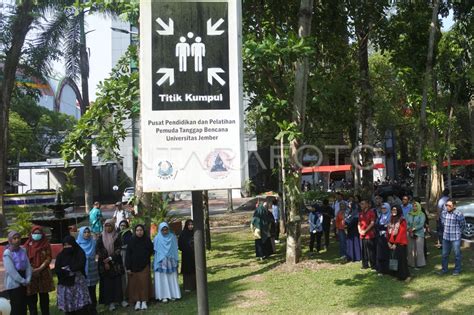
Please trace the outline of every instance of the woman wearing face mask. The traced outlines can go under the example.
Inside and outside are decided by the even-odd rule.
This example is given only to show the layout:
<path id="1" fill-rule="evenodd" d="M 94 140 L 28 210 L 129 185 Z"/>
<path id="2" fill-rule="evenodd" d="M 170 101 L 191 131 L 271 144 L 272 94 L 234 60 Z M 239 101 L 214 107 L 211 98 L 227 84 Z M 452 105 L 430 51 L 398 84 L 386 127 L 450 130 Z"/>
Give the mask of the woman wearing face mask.
<path id="1" fill-rule="evenodd" d="M 91 302 L 85 276 L 86 257 L 84 252 L 73 237 L 68 235 L 63 239 L 63 248 L 62 252 L 58 254 L 55 264 L 55 272 L 58 278 L 57 299 L 57 304 L 59 309 L 67 314 L 77 314 L 75 315 L 89 314 L 89 306 Z"/>
<path id="2" fill-rule="evenodd" d="M 175 236 L 169 229 L 167 222 L 162 222 L 159 226 L 158 232 L 154 240 L 154 245 L 155 255 L 154 260 L 155 282 L 155 296 L 157 300 L 160 300 L 165 303 L 170 299 L 172 300 L 181 298 L 181 295 L 178 283 L 178 276 L 177 271 L 179 258 L 178 257 L 178 250 L 177 241 Z"/>
<path id="3" fill-rule="evenodd" d="M 193 221 L 189 219 L 190 220 L 186 220 L 184 228 L 179 237 L 178 242 L 179 249 L 182 253 L 181 273 L 183 274 L 183 287 L 185 292 L 190 292 L 196 289 L 195 263 L 194 252 L 193 225 Z"/>
<path id="4" fill-rule="evenodd" d="M 150 259 L 153 254 L 153 244 L 150 239 L 146 234 L 144 225 L 139 224 L 135 227 L 134 234 L 127 248 L 126 262 L 125 264 L 128 275 L 128 292 L 129 300 L 132 305 L 135 304 L 135 310 L 147 310 L 147 303 L 152 296 L 153 290 L 150 269 Z"/>
<path id="5" fill-rule="evenodd" d="M 407 225 L 406 221 L 403 216 L 403 212 L 401 206 L 398 205 L 391 208 L 391 215 L 390 222 L 388 226 L 387 231 L 388 245 L 390 250 L 390 254 L 392 258 L 398 261 L 397 267 L 397 271 L 392 271 L 392 274 L 400 280 L 405 280 L 409 278 L 409 273 L 407 259 L 407 246 L 408 242 L 407 237 Z"/>
<path id="6" fill-rule="evenodd" d="M 52 259 L 52 253 L 51 246 L 45 234 L 40 226 L 33 226 L 30 234 L 25 246 L 30 263 L 33 269 L 31 281 L 27 288 L 27 303 L 31 315 L 37 315 L 38 313 L 37 309 L 38 295 L 39 295 L 41 314 L 44 315 L 49 315 L 49 292 L 54 291 L 54 285 L 51 271 L 49 265 Z"/>
<path id="7" fill-rule="evenodd" d="M 378 275 L 387 274 L 389 270 L 389 264 L 390 254 L 388 246 L 387 232 L 387 228 L 391 218 L 391 209 L 389 203 L 383 203 L 381 206 L 381 211 L 380 215 L 377 219 L 375 225 L 377 235 L 376 236 L 376 268 Z"/>
<path id="8" fill-rule="evenodd" d="M 96 307 L 97 303 L 96 286 L 99 280 L 98 265 L 96 259 L 96 241 L 93 237 L 91 231 L 89 227 L 80 227 L 77 238 L 77 242 L 85 254 L 86 260 L 86 264 L 85 269 L 87 284 L 88 289 L 91 300 L 91 304 L 89 308 L 90 315 L 96 315 L 97 313 Z"/>
<path id="9" fill-rule="evenodd" d="M 15 231 L 11 231 L 8 235 L 8 245 L 3 254 L 3 261 L 5 270 L 4 287 L 8 294 L 10 299 L 11 309 L 11 315 L 27 315 L 27 306 L 25 302 L 26 296 L 26 286 L 30 283 L 32 275 L 32 268 L 29 262 L 26 250 L 20 247 L 21 239 L 21 235 Z"/>
<path id="10" fill-rule="evenodd" d="M 122 281 L 122 275 L 125 273 L 121 253 L 121 240 L 117 231 L 116 231 L 113 219 L 105 220 L 104 228 L 102 233 L 97 241 L 97 253 L 99 261 L 100 286 L 99 293 L 99 303 L 109 305 L 109 311 L 114 311 L 116 307 L 115 304 L 122 302 L 122 305 L 128 306 L 127 302 L 123 300 Z"/>

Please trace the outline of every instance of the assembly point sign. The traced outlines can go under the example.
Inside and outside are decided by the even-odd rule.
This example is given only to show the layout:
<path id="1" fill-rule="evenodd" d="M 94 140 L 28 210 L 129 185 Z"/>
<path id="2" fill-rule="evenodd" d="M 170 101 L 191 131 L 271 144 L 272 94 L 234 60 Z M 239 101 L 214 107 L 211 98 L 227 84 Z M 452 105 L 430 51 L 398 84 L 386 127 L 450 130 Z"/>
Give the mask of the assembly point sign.
<path id="1" fill-rule="evenodd" d="M 237 188 L 241 187 L 242 96 L 241 53 L 241 9 L 240 0 L 172 1 L 142 0 L 140 10 L 140 74 L 143 187 L 145 192 L 220 189 Z"/>

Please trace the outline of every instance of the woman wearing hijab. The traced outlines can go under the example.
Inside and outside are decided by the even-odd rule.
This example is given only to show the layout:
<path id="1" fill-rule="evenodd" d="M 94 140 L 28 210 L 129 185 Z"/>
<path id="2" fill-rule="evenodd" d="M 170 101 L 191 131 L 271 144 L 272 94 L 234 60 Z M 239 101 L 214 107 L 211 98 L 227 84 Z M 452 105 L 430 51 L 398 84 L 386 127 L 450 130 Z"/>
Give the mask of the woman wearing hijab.
<path id="1" fill-rule="evenodd" d="M 376 220 L 375 226 L 376 232 L 376 269 L 379 275 L 387 274 L 389 270 L 389 265 L 390 253 L 388 245 L 387 233 L 387 229 L 390 222 L 391 216 L 391 209 L 389 203 L 382 203 L 380 215 Z"/>
<path id="2" fill-rule="evenodd" d="M 181 272 L 183 276 L 183 287 L 185 292 L 190 292 L 196 289 L 195 261 L 194 250 L 193 227 L 193 221 L 190 219 L 186 220 L 184 228 L 179 237 L 178 241 L 178 245 L 179 249 L 182 253 Z"/>
<path id="3" fill-rule="evenodd" d="M 255 241 L 255 245 L 256 257 L 259 259 L 265 259 L 268 255 L 268 249 L 271 245 L 269 226 L 269 222 L 267 220 L 267 211 L 263 205 L 259 205 L 255 211 L 252 218 L 251 227 L 254 235 Z"/>
<path id="4" fill-rule="evenodd" d="M 73 237 L 68 235 L 63 239 L 63 249 L 57 256 L 55 264 L 55 272 L 58 278 L 57 299 L 57 304 L 59 309 L 67 314 L 89 314 L 88 310 L 91 303 L 85 275 L 86 256 L 84 252 Z"/>
<path id="5" fill-rule="evenodd" d="M 133 235 L 130 228 L 129 224 L 127 220 L 123 220 L 119 222 L 118 228 L 119 227 L 118 231 L 120 236 L 121 242 L 121 253 L 123 266 L 125 266 L 126 257 L 127 253 L 127 248 L 131 240 Z M 128 289 L 127 291 L 128 283 L 128 273 L 125 271 L 121 278 L 122 284 L 123 299 L 122 306 L 124 307 L 128 306 L 127 300 L 128 298 Z"/>
<path id="6" fill-rule="evenodd" d="M 178 251 L 177 240 L 174 234 L 169 229 L 167 222 L 162 222 L 159 226 L 158 232 L 154 239 L 154 245 L 155 255 L 154 260 L 155 282 L 155 296 L 157 300 L 160 300 L 165 303 L 170 299 L 172 300 L 181 298 L 181 295 L 178 283 L 178 276 L 177 271 L 179 258 L 178 257 Z"/>
<path id="7" fill-rule="evenodd" d="M 4 284 L 4 288 L 8 293 L 10 299 L 11 309 L 11 315 L 27 315 L 27 304 L 25 303 L 26 295 L 26 286 L 30 283 L 32 275 L 32 268 L 30 264 L 26 250 L 20 247 L 21 239 L 21 235 L 16 231 L 11 231 L 8 235 L 8 245 L 3 254 L 3 262 L 5 270 Z"/>
<path id="8" fill-rule="evenodd" d="M 27 303 L 31 315 L 37 315 L 38 313 L 37 309 L 38 295 L 39 295 L 41 314 L 44 315 L 49 315 L 49 292 L 54 291 L 54 285 L 51 271 L 49 265 L 52 259 L 52 253 L 51 246 L 41 226 L 33 226 L 30 234 L 25 246 L 30 263 L 33 269 L 31 281 L 27 288 Z"/>
<path id="9" fill-rule="evenodd" d="M 426 265 L 425 257 L 424 252 L 424 234 L 425 216 L 422 211 L 420 203 L 414 201 L 412 209 L 408 212 L 406 220 L 407 220 L 408 238 L 408 265 L 415 268 L 422 267 Z"/>
<path id="10" fill-rule="evenodd" d="M 397 260 L 397 271 L 393 270 L 392 274 L 400 280 L 405 280 L 409 277 L 409 273 L 407 261 L 407 225 L 406 221 L 403 217 L 403 212 L 401 206 L 397 205 L 391 208 L 391 215 L 390 222 L 388 226 L 387 231 L 388 245 L 390 249 L 390 255 L 391 259 Z"/>
<path id="11" fill-rule="evenodd" d="M 144 225 L 139 224 L 135 227 L 134 234 L 129 243 L 127 249 L 125 266 L 128 274 L 128 294 L 129 300 L 132 305 L 135 304 L 135 310 L 147 310 L 147 303 L 153 295 L 153 289 L 150 270 L 150 259 L 154 252 L 153 245 L 150 239 L 146 234 Z"/>
<path id="12" fill-rule="evenodd" d="M 360 238 L 358 230 L 358 221 L 359 213 L 360 205 L 359 207 L 360 197 L 355 195 L 350 203 L 345 212 L 345 222 L 347 231 L 346 242 L 346 254 L 347 260 L 353 262 L 361 260 L 361 245 Z"/>
<path id="13" fill-rule="evenodd" d="M 77 242 L 80 247 L 84 251 L 86 260 L 85 270 L 87 285 L 89 293 L 91 299 L 91 303 L 89 309 L 90 315 L 96 315 L 97 313 L 96 306 L 97 304 L 96 287 L 99 280 L 98 265 L 96 259 L 96 240 L 93 238 L 90 227 L 80 227 L 77 238 Z"/>
<path id="14" fill-rule="evenodd" d="M 99 303 L 102 304 L 109 305 L 109 311 L 114 311 L 116 307 L 115 304 L 122 301 L 122 305 L 128 306 L 127 302 L 123 300 L 122 281 L 121 277 L 125 273 L 121 253 L 121 240 L 117 231 L 116 231 L 113 219 L 107 219 L 104 224 L 104 228 L 102 233 L 97 241 L 97 245 L 96 252 L 98 256 L 98 263 L 100 280 L 99 297 Z"/>

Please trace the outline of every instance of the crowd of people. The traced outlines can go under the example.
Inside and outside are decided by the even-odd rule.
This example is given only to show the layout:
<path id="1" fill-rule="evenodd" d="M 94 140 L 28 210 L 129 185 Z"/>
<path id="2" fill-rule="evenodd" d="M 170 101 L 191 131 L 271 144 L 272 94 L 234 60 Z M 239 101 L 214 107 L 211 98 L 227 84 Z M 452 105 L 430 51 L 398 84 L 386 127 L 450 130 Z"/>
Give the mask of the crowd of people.
<path id="1" fill-rule="evenodd" d="M 182 251 L 181 269 L 185 293 L 196 289 L 193 237 L 193 221 L 188 219 L 178 239 L 165 221 L 159 225 L 157 234 L 152 241 L 144 225 L 138 224 L 130 229 L 128 217 L 119 216 L 116 212 L 113 218 L 102 221 L 99 203 L 95 203 L 94 208 L 90 211 L 91 225 L 80 227 L 76 238 L 69 235 L 64 238 L 62 251 L 57 255 L 53 271 L 58 278 L 56 291 L 58 308 L 67 314 L 97 314 L 97 303 L 105 305 L 111 312 L 120 306 L 125 307 L 132 305 L 136 311 L 148 309 L 147 303 L 153 299 L 166 303 L 181 298 L 181 292 L 178 282 L 178 267 L 179 259 L 178 250 Z M 17 315 L 37 314 L 38 297 L 42 315 L 49 315 L 49 293 L 55 291 L 52 271 L 50 267 L 53 255 L 49 241 L 41 226 L 34 226 L 24 246 L 20 246 L 21 234 L 12 230 L 8 236 L 9 244 L 3 254 L 5 270 L 5 287 L 10 298 L 11 314 Z M 100 222 L 100 226 L 96 221 L 96 217 Z M 97 298 L 97 284 L 99 293 Z"/>
<path id="2" fill-rule="evenodd" d="M 328 247 L 332 227 L 339 244 L 339 251 L 340 259 L 349 262 L 361 261 L 362 269 L 372 269 L 380 275 L 390 274 L 401 280 L 410 280 L 410 268 L 417 270 L 426 266 L 427 255 L 426 236 L 431 233 L 429 225 L 429 218 L 418 200 L 408 196 L 399 197 L 391 196 L 385 200 L 380 194 L 371 199 L 364 199 L 359 196 L 351 196 L 346 199 L 339 191 L 335 196 L 335 200 L 331 205 L 328 199 L 323 200 L 322 204 L 316 203 L 308 207 L 309 211 L 308 219 L 309 227 L 309 254 L 313 255 Z M 450 191 L 443 191 L 443 197 L 439 200 L 438 224 L 437 231 L 442 249 L 442 269 L 439 273 L 445 275 L 448 271 L 448 259 L 452 249 L 455 255 L 455 267 L 452 274 L 457 276 L 461 271 L 461 235 L 465 225 L 465 220 L 462 212 L 456 210 L 456 202 L 448 197 Z M 271 207 L 269 202 L 258 204 L 252 219 L 251 226 L 255 242 L 255 251 L 257 259 L 264 259 L 275 253 L 275 242 L 278 238 L 277 228 L 279 220 L 278 202 L 275 198 Z"/>
<path id="3" fill-rule="evenodd" d="M 350 262 L 361 261 L 363 270 L 370 268 L 380 275 L 391 274 L 402 280 L 410 279 L 410 267 L 416 270 L 426 266 L 427 253 L 426 234 L 431 234 L 428 216 L 419 201 L 409 196 L 404 196 L 398 200 L 392 196 L 386 200 L 380 195 L 375 196 L 373 200 L 363 199 L 358 196 L 351 196 L 346 200 L 341 193 L 337 193 L 332 208 L 326 199 L 321 205 L 315 204 L 310 207 L 309 222 L 309 230 L 310 234 L 309 251 L 313 252 L 314 239 L 316 239 L 316 251 L 320 252 L 322 235 L 330 234 L 330 224 L 333 220 L 337 238 L 339 242 L 339 250 L 340 258 Z M 461 235 L 465 225 L 465 220 L 462 212 L 456 210 L 456 202 L 448 197 L 450 191 L 444 191 L 443 196 L 438 203 L 438 226 L 437 230 L 442 248 L 442 269 L 439 273 L 445 275 L 448 271 L 448 259 L 452 249 L 455 254 L 455 267 L 452 275 L 458 275 L 461 271 Z M 324 245 L 328 246 L 328 237 Z"/>

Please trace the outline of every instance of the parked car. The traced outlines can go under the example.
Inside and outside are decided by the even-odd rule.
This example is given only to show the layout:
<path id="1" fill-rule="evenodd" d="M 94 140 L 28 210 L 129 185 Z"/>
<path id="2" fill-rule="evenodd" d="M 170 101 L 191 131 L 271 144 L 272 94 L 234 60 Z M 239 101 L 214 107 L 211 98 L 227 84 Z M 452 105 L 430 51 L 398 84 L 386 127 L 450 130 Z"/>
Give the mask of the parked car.
<path id="1" fill-rule="evenodd" d="M 466 221 L 466 226 L 463 232 L 463 233 L 462 237 L 466 239 L 473 239 L 474 237 L 474 200 L 469 200 L 471 201 L 461 201 L 457 202 L 456 209 L 460 211 L 464 214 Z"/>
<path id="2" fill-rule="evenodd" d="M 471 196 L 472 194 L 473 186 L 472 182 L 466 179 L 452 179 L 451 182 L 452 195 L 455 196 L 463 195 L 467 196 Z M 448 181 L 444 182 L 444 187 L 448 188 Z"/>
<path id="3" fill-rule="evenodd" d="M 401 199 L 404 195 L 412 195 L 412 193 L 410 189 L 400 185 L 394 184 L 382 184 L 377 187 L 376 194 L 380 195 L 385 199 L 389 196 L 395 195 L 397 196 Z"/>
<path id="4" fill-rule="evenodd" d="M 123 193 L 122 199 L 122 203 L 128 203 L 130 199 L 134 196 L 135 192 L 135 188 L 133 187 L 126 187 Z"/>

